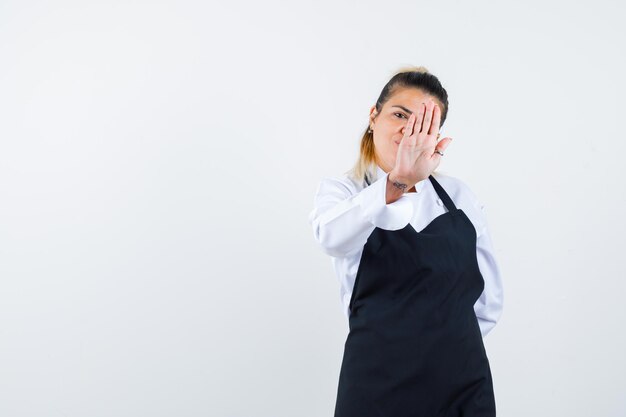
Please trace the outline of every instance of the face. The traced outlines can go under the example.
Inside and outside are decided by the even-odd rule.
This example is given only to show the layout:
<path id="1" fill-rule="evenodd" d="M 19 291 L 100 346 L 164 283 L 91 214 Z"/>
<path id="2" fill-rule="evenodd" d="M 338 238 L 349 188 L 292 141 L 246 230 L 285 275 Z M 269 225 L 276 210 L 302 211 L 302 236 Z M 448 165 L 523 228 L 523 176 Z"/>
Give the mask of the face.
<path id="1" fill-rule="evenodd" d="M 427 94 L 420 90 L 413 88 L 406 88 L 396 91 L 384 105 L 380 112 L 376 114 L 376 109 L 373 105 L 370 111 L 370 127 L 373 131 L 375 152 L 379 166 L 386 172 L 391 171 L 395 165 L 395 160 L 397 155 L 399 143 L 403 137 L 407 121 L 412 111 L 417 115 L 421 105 L 427 103 L 430 99 L 434 100 L 436 105 L 443 111 L 443 106 L 439 100 L 433 96 Z"/>

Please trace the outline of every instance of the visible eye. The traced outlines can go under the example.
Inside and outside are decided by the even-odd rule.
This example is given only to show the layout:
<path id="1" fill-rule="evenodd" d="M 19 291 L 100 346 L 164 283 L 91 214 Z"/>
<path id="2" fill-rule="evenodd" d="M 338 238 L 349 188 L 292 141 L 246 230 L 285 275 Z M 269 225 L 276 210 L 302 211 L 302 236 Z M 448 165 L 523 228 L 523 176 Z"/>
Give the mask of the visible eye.
<path id="1" fill-rule="evenodd" d="M 407 117 L 402 113 L 397 112 L 393 114 L 395 115 L 399 115 L 405 118 Z"/>

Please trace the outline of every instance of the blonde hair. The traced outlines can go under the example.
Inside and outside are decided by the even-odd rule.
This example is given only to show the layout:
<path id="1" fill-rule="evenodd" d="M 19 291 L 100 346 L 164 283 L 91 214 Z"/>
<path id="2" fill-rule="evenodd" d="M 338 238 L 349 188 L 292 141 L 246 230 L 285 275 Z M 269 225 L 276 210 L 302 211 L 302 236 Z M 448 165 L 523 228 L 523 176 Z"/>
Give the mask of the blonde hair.
<path id="1" fill-rule="evenodd" d="M 429 72 L 427 68 L 423 66 L 409 66 L 399 68 L 383 88 L 376 103 L 376 110 L 379 114 L 384 105 L 395 92 L 401 88 L 417 88 L 437 98 L 443 105 L 442 114 L 440 124 L 442 126 L 447 116 L 448 110 L 448 98 L 447 93 L 436 76 Z M 373 132 L 369 132 L 369 123 L 361 137 L 359 155 L 356 162 L 352 168 L 344 173 L 352 177 L 356 181 L 361 183 L 365 182 L 368 185 L 377 179 L 376 172 L 376 166 L 377 164 L 374 143 Z"/>

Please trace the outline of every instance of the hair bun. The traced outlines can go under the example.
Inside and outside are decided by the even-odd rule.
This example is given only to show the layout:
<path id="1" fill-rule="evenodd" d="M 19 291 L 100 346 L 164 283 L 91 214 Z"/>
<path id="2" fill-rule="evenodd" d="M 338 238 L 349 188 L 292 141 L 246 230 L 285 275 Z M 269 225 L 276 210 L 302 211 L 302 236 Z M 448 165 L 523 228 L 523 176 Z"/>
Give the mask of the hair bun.
<path id="1" fill-rule="evenodd" d="M 424 66 L 405 66 L 407 67 L 402 67 L 397 70 L 396 73 L 397 74 L 408 72 L 410 72 L 429 73 L 428 69 Z"/>

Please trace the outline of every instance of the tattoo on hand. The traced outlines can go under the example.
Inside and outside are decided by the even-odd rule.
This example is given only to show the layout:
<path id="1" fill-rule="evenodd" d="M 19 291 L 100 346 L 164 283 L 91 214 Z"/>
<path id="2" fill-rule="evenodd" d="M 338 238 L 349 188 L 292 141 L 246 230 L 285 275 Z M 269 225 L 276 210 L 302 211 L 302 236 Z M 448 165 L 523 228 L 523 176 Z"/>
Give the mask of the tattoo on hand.
<path id="1" fill-rule="evenodd" d="M 392 184 L 397 188 L 401 190 L 402 190 L 403 193 L 408 186 L 407 184 L 404 184 L 397 181 L 392 181 Z"/>

